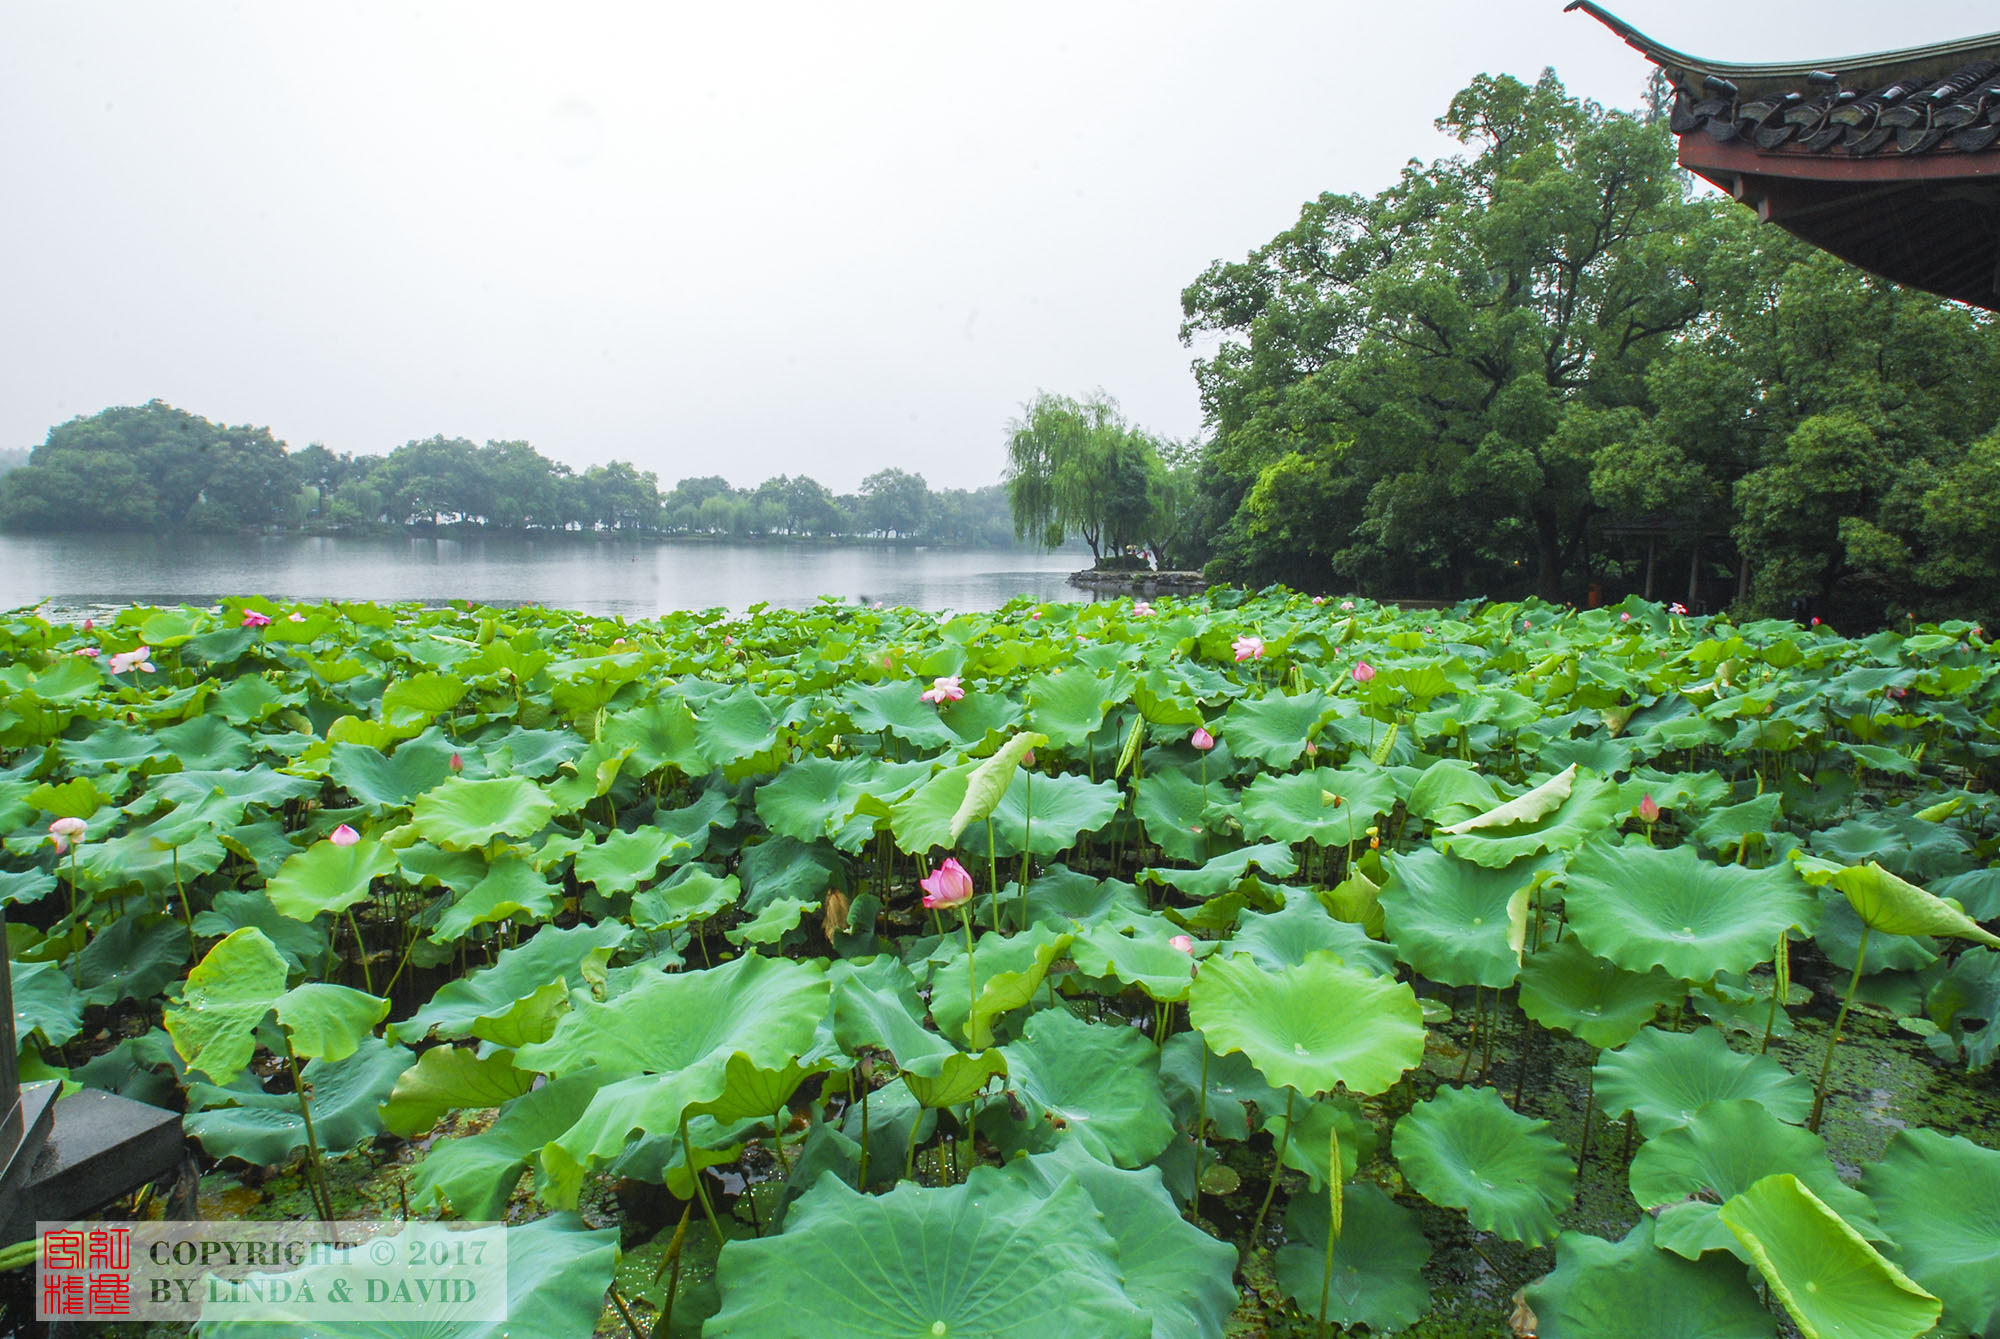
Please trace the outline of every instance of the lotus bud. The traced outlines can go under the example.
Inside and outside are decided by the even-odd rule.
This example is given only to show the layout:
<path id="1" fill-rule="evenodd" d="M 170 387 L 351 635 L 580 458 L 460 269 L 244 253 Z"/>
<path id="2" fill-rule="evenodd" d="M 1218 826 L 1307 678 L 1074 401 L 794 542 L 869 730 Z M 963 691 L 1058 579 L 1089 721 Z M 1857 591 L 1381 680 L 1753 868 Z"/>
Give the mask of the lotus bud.
<path id="1" fill-rule="evenodd" d="M 1371 681 L 1376 675 L 1377 671 L 1364 660 L 1357 662 L 1352 671 L 1352 677 L 1357 684 L 1365 684 Z"/>
<path id="2" fill-rule="evenodd" d="M 1185 934 L 1180 934 L 1170 938 L 1169 943 L 1171 947 L 1183 953 L 1192 955 L 1194 946 L 1191 937 Z"/>
<path id="3" fill-rule="evenodd" d="M 1195 749 L 1202 752 L 1207 752 L 1215 746 L 1216 740 L 1205 728 L 1197 727 L 1192 736 L 1190 742 Z"/>
<path id="4" fill-rule="evenodd" d="M 1638 813 L 1643 822 L 1650 824 L 1658 820 L 1662 809 L 1648 792 L 1643 797 L 1638 806 Z"/>
<path id="5" fill-rule="evenodd" d="M 329 835 L 329 839 L 335 846 L 348 847 L 355 845 L 360 839 L 360 833 L 348 824 L 342 823 L 335 828 Z"/>
<path id="6" fill-rule="evenodd" d="M 458 752 L 454 752 L 451 756 L 449 764 L 450 770 L 455 774 L 462 772 L 464 764 L 461 756 Z"/>

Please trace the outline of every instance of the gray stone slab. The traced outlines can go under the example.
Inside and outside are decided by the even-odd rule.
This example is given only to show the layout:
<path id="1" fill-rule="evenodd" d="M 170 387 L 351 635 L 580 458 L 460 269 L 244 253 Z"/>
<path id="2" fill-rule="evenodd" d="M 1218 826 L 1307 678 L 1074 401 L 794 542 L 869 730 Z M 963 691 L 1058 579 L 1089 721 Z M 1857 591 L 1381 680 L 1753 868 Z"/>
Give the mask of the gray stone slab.
<path id="1" fill-rule="evenodd" d="M 0 1245 L 22 1240 L 32 1234 L 34 1221 L 82 1218 L 141 1186 L 175 1171 L 183 1157 L 185 1145 L 181 1115 L 104 1092 L 86 1089 L 54 1103 L 53 1124 L 15 1204 L 4 1207 L 6 1221 L 0 1225 Z"/>

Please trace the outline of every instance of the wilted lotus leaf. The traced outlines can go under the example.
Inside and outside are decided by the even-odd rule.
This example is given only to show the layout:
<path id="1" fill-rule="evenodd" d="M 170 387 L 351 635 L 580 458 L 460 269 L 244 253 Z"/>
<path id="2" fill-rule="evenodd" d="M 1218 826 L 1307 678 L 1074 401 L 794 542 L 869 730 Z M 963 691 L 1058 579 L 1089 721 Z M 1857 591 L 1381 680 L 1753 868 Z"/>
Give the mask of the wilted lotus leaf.
<path id="1" fill-rule="evenodd" d="M 1509 1109 L 1492 1088 L 1441 1088 L 1432 1099 L 1418 1104 L 1397 1122 L 1393 1145 L 1402 1170 L 1410 1185 L 1434 1204 L 1466 1210 L 1472 1225 L 1511 1240 L 1536 1246 L 1556 1238 L 1559 1214 L 1572 1202 L 1576 1169 L 1566 1149 L 1549 1131 L 1549 1122 L 1530 1119 Z"/>
<path id="2" fill-rule="evenodd" d="M 1718 1215 L 1736 1237 L 1806 1339 L 1914 1339 L 1937 1323 L 1942 1304 L 1869 1245 L 1859 1233 L 1790 1173 L 1768 1176 L 1725 1202 Z"/>

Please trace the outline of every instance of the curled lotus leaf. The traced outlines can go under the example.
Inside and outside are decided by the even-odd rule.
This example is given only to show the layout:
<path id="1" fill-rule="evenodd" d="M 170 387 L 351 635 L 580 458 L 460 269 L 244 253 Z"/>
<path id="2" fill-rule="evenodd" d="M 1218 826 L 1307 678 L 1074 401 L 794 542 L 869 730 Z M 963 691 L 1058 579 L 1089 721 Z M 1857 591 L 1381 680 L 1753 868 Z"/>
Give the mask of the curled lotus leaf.
<path id="1" fill-rule="evenodd" d="M 1620 815 L 1618 787 L 1606 779 L 1573 766 L 1557 777 L 1507 804 L 1439 830 L 1433 841 L 1442 849 L 1484 866 L 1501 867 L 1544 851 L 1572 851 L 1611 826 Z M 1500 821 L 1509 814 L 1534 813 L 1534 817 Z M 1559 789 L 1562 796 L 1552 809 L 1544 807 Z M 1563 776 L 1571 778 L 1566 790 L 1557 785 Z"/>
<path id="2" fill-rule="evenodd" d="M 1981 927 L 1956 906 L 1895 875 L 1872 860 L 1861 866 L 1839 867 L 1813 857 L 1795 857 L 1800 874 L 1810 883 L 1830 884 L 1841 891 L 1869 929 L 1887 934 L 1950 937 L 1975 941 L 1989 947 L 2000 948 L 2000 937 Z"/>
<path id="3" fill-rule="evenodd" d="M 1851 1225 L 1788 1172 L 1766 1177 L 1726 1201 L 1718 1216 L 1739 1241 L 1805 1339 L 1914 1339 L 1938 1323 L 1942 1303 L 1875 1250 Z"/>

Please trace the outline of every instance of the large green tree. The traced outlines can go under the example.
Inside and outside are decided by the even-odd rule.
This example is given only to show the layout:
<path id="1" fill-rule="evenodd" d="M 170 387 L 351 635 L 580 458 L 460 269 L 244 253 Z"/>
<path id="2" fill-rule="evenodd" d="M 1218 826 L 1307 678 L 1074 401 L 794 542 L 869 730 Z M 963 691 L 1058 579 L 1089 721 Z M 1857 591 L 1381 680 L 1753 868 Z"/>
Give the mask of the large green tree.
<path id="1" fill-rule="evenodd" d="M 1115 401 L 1100 392 L 1082 401 L 1044 392 L 1024 406 L 1022 415 L 1009 425 L 1007 488 L 1017 536 L 1055 548 L 1073 534 L 1085 541 L 1095 559 L 1148 539 L 1159 500 L 1158 481 L 1163 468 L 1157 442 L 1125 421 Z"/>

